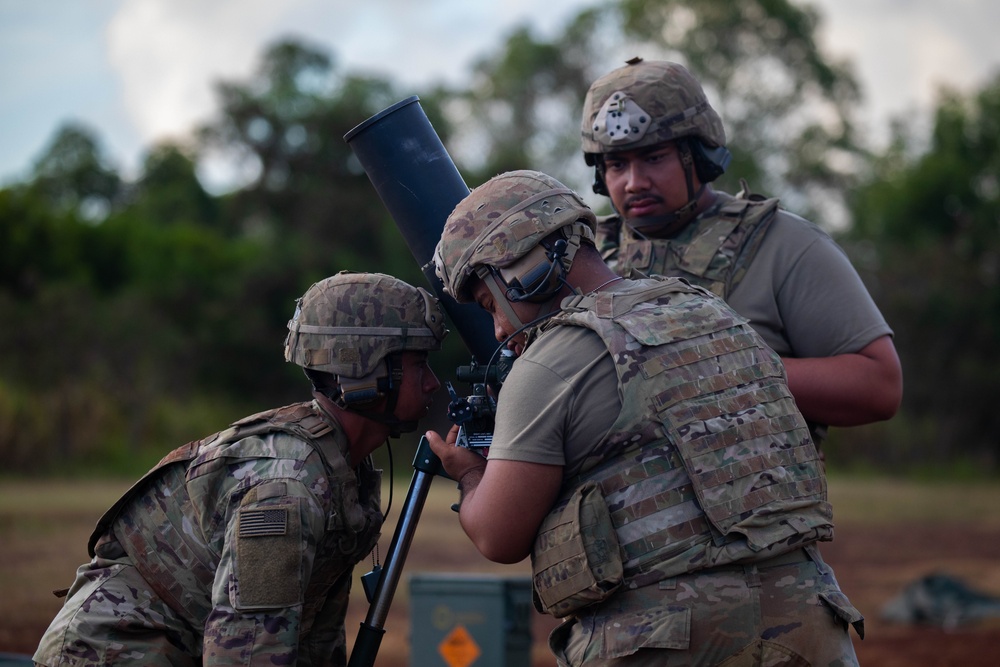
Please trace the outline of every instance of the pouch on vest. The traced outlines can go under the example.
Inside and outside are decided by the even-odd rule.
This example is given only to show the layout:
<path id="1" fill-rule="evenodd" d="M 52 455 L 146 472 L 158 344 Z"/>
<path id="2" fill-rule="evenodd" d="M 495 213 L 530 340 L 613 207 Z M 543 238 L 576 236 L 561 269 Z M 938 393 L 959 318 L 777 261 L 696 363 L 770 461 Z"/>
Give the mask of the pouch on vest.
<path id="1" fill-rule="evenodd" d="M 619 545 L 609 511 L 599 486 L 593 481 L 584 484 L 573 493 L 565 507 L 552 511 L 542 523 L 532 551 L 533 601 L 539 611 L 560 618 L 570 615 L 581 609 L 610 597 L 623 583 L 623 569 Z"/>

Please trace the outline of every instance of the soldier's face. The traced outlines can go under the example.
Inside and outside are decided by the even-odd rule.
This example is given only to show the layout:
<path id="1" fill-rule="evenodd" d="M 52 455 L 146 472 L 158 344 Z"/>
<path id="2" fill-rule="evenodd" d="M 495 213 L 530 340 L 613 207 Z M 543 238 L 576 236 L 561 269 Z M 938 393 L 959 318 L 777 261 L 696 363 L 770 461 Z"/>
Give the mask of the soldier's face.
<path id="1" fill-rule="evenodd" d="M 427 352 L 405 351 L 401 354 L 402 378 L 395 413 L 396 417 L 404 421 L 416 421 L 422 419 L 428 412 L 432 403 L 433 395 L 440 387 L 440 382 L 429 365 Z"/>
<path id="2" fill-rule="evenodd" d="M 654 146 L 612 153 L 604 155 L 605 171 L 605 182 L 614 207 L 626 219 L 669 215 L 688 202 L 688 191 L 680 155 L 674 142 L 668 142 Z M 695 182 L 696 189 L 701 185 Z"/>
<path id="3" fill-rule="evenodd" d="M 492 316 L 494 324 L 494 333 L 498 342 L 506 342 L 506 346 L 518 357 L 523 352 L 525 340 L 525 333 L 523 332 L 513 335 L 517 327 L 511 323 L 504 310 L 496 301 L 493 293 L 486 284 L 484 280 L 476 280 L 472 287 L 472 295 L 476 302 Z M 528 322 L 536 317 L 540 308 L 539 304 L 525 303 L 509 303 L 516 316 L 523 322 Z"/>

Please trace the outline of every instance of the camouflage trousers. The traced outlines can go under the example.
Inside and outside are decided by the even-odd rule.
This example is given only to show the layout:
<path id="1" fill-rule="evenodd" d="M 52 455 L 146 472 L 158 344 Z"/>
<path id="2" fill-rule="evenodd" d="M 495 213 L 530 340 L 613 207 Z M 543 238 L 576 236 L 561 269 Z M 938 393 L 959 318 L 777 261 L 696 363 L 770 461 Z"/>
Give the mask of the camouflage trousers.
<path id="1" fill-rule="evenodd" d="M 807 667 L 854 666 L 858 664 L 848 629 L 850 622 L 863 634 L 862 618 L 840 590 L 831 568 L 824 563 L 813 546 L 770 562 L 725 567 L 678 576 L 641 588 L 622 591 L 603 604 L 567 620 L 550 634 L 549 644 L 561 667 L 632 666 Z"/>
<path id="2" fill-rule="evenodd" d="M 33 659 L 37 665 L 78 667 L 129 666 L 144 667 L 201 666 L 202 638 L 157 596 L 136 570 L 127 555 L 117 559 L 97 557 L 80 567 L 64 604 L 43 636 Z"/>

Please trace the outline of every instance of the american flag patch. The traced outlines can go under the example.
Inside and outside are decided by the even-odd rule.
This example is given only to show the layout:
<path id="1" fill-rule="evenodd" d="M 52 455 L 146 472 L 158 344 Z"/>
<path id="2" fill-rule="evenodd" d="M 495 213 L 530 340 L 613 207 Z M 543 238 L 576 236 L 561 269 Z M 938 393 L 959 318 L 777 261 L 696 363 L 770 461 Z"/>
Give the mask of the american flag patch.
<path id="1" fill-rule="evenodd" d="M 286 534 L 287 524 L 287 509 L 249 509 L 240 511 L 238 533 L 240 537 L 276 536 Z"/>

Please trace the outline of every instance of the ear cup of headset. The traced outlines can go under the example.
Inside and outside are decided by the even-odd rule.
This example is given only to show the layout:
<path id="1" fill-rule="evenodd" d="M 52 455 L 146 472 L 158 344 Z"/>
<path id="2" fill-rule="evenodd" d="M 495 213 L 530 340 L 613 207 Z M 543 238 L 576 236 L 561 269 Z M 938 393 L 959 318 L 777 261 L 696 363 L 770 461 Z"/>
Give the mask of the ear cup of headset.
<path id="1" fill-rule="evenodd" d="M 566 241 L 560 238 L 550 250 L 539 244 L 524 256 L 506 267 L 498 269 L 500 275 L 506 286 L 508 298 L 512 301 L 540 302 L 548 300 L 559 285 L 561 273 L 554 265 L 565 252 Z M 554 259 L 549 255 L 555 255 Z"/>
<path id="2" fill-rule="evenodd" d="M 340 389 L 340 399 L 344 407 L 353 408 L 365 407 L 378 401 L 386 396 L 393 387 L 392 377 L 387 367 L 388 358 L 385 363 L 379 364 L 375 371 L 361 378 L 354 378 L 338 377 L 338 382 Z"/>
<path id="3" fill-rule="evenodd" d="M 723 146 L 710 148 L 698 139 L 694 139 L 689 142 L 692 152 L 693 161 L 699 180 L 703 183 L 708 183 L 713 181 L 723 174 L 731 161 L 732 156 L 729 150 Z"/>

